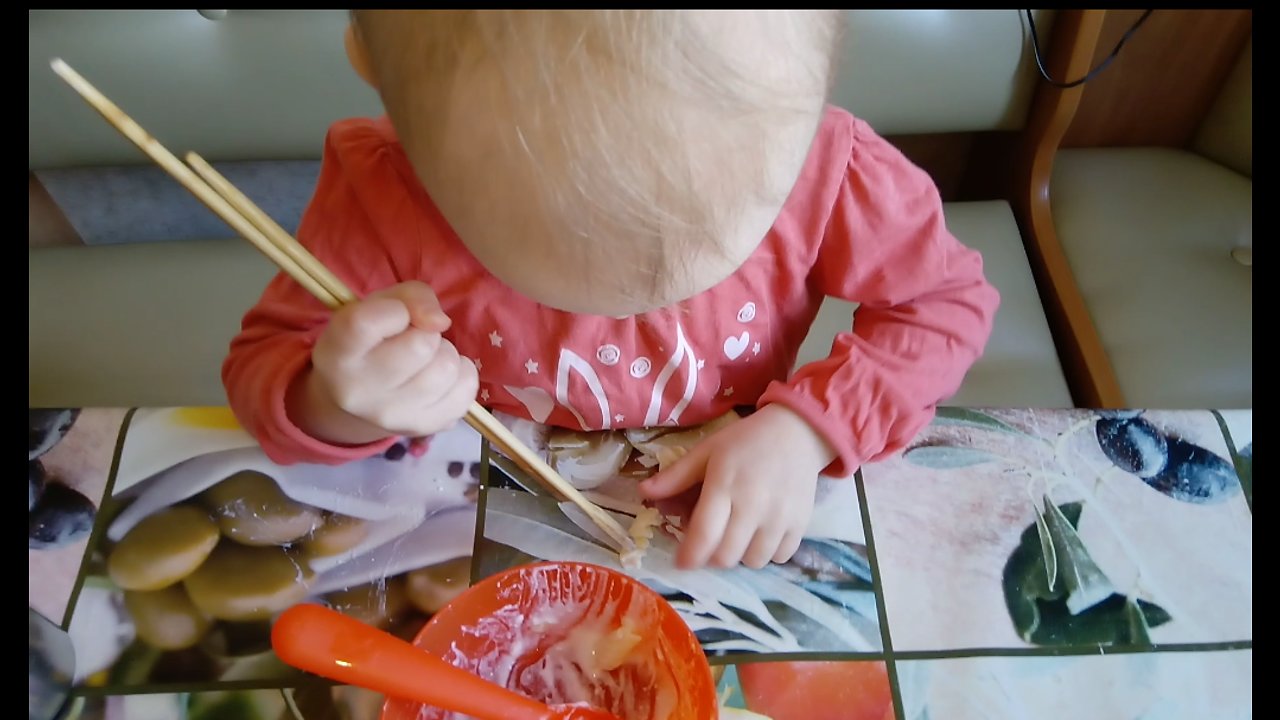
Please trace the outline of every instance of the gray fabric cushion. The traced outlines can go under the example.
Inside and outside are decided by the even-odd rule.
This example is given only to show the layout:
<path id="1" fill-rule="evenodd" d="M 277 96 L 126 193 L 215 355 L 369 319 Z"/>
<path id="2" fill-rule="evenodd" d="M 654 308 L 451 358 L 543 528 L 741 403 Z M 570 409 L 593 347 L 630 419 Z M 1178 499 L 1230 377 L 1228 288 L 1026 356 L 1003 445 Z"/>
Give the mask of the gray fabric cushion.
<path id="1" fill-rule="evenodd" d="M 1042 308 L 1018 229 L 1010 207 L 1003 201 L 948 203 L 945 208 L 948 227 L 964 244 L 982 252 L 987 279 L 1000 291 L 1002 301 L 985 354 L 970 371 L 959 391 L 947 404 L 962 406 L 1031 407 L 1071 407 L 1073 403 Z M 828 354 L 834 334 L 849 329 L 851 314 L 856 306 L 847 302 L 830 299 L 825 303 L 800 353 L 799 364 L 823 358 Z"/>
<path id="2" fill-rule="evenodd" d="M 1232 260 L 1232 248 L 1252 245 L 1252 181 L 1213 162 L 1184 151 L 1157 148 L 1073 149 L 1059 153 L 1052 181 L 1052 208 L 1058 234 L 1129 406 L 1160 408 L 1252 408 L 1252 270 Z"/>

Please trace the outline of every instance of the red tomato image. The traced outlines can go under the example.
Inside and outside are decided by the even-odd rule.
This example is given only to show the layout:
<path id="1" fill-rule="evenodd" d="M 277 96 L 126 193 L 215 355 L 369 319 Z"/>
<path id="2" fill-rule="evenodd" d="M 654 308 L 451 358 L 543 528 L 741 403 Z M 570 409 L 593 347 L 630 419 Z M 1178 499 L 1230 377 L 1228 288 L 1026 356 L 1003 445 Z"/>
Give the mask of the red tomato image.
<path id="1" fill-rule="evenodd" d="M 736 669 L 747 709 L 774 720 L 894 720 L 894 714 L 891 691 L 885 663 L 877 661 L 844 661 L 840 662 L 771 662 L 738 664 Z"/>

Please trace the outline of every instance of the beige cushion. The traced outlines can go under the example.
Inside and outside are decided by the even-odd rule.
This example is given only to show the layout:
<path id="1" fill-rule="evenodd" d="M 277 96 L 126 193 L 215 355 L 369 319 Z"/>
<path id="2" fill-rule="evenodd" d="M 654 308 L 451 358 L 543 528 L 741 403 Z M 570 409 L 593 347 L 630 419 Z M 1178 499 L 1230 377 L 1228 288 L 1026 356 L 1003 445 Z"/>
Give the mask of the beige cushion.
<path id="1" fill-rule="evenodd" d="M 220 377 L 221 362 L 246 310 L 258 299 L 275 267 L 245 241 L 220 240 L 109 246 L 33 249 L 29 251 L 29 400 L 31 406 L 137 406 L 226 405 Z"/>
<path id="2" fill-rule="evenodd" d="M 1250 177 L 1252 172 L 1252 55 L 1251 39 L 1242 52 L 1241 56 L 1202 123 L 1194 142 L 1194 149 L 1199 153 Z"/>
<path id="3" fill-rule="evenodd" d="M 1073 403 L 1055 349 L 1012 211 L 1005 202 L 979 202 L 949 203 L 945 206 L 948 227 L 963 243 L 982 253 L 987 278 L 1000 292 L 1002 300 L 985 354 L 970 371 L 957 394 L 946 403 L 961 406 L 1029 407 L 1071 407 Z M 799 365 L 826 357 L 835 334 L 849 329 L 851 314 L 856 306 L 845 301 L 827 300 L 800 352 Z"/>
<path id="4" fill-rule="evenodd" d="M 1251 246 L 1252 181 L 1211 161 L 1184 151 L 1154 148 L 1068 150 L 1059 153 L 1052 180 L 1052 210 L 1058 234 L 1129 406 L 1160 408 L 1252 408 L 1252 270 L 1234 261 L 1230 252 L 1236 246 Z"/>

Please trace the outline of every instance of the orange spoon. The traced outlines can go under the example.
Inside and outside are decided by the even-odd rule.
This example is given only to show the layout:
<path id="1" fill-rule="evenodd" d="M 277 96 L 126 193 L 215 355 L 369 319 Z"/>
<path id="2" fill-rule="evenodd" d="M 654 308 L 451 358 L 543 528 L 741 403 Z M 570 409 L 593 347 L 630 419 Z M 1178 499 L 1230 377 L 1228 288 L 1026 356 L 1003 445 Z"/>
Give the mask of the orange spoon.
<path id="1" fill-rule="evenodd" d="M 598 709 L 574 706 L 548 706 L 453 666 L 424 650 L 339 612 L 314 604 L 303 604 L 288 608 L 276 621 L 272 630 L 272 645 L 280 659 L 293 667 L 342 683 L 361 687 L 405 700 L 431 705 L 484 720 L 620 720 L 615 715 Z"/>

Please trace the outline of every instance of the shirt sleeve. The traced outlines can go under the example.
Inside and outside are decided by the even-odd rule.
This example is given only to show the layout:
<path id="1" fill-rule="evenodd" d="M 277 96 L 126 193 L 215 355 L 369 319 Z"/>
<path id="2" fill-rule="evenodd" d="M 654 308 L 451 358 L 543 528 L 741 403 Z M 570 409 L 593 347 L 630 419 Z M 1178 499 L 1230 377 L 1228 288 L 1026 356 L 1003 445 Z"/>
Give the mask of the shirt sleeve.
<path id="1" fill-rule="evenodd" d="M 231 409 L 243 427 L 256 438 L 271 460 L 282 465 L 302 462 L 338 464 L 383 453 L 396 438 L 359 446 L 335 446 L 305 434 L 287 415 L 284 395 L 294 379 L 310 365 L 311 350 L 332 314 L 328 308 L 287 275 L 278 273 L 243 319 L 240 333 L 233 339 L 221 372 Z M 398 283 L 395 257 L 370 220 L 366 205 L 368 198 L 389 195 L 378 191 L 377 184 L 394 182 L 394 174 L 372 172 L 387 144 L 372 126 L 337 126 L 330 130 L 326 140 L 317 189 L 302 217 L 297 236 L 299 242 L 359 296 Z"/>
<path id="2" fill-rule="evenodd" d="M 985 280 L 981 255 L 958 241 L 946 228 L 939 194 L 930 177 L 861 121 L 855 123 L 851 156 L 809 280 L 822 294 L 859 303 L 851 329 L 836 336 L 829 358 L 802 367 L 787 381 L 772 383 L 758 404 L 781 403 L 807 420 L 839 453 L 828 474 L 846 475 L 862 465 L 902 449 L 933 418 L 937 405 L 955 393 L 988 341 L 999 300 L 997 291 Z"/>

